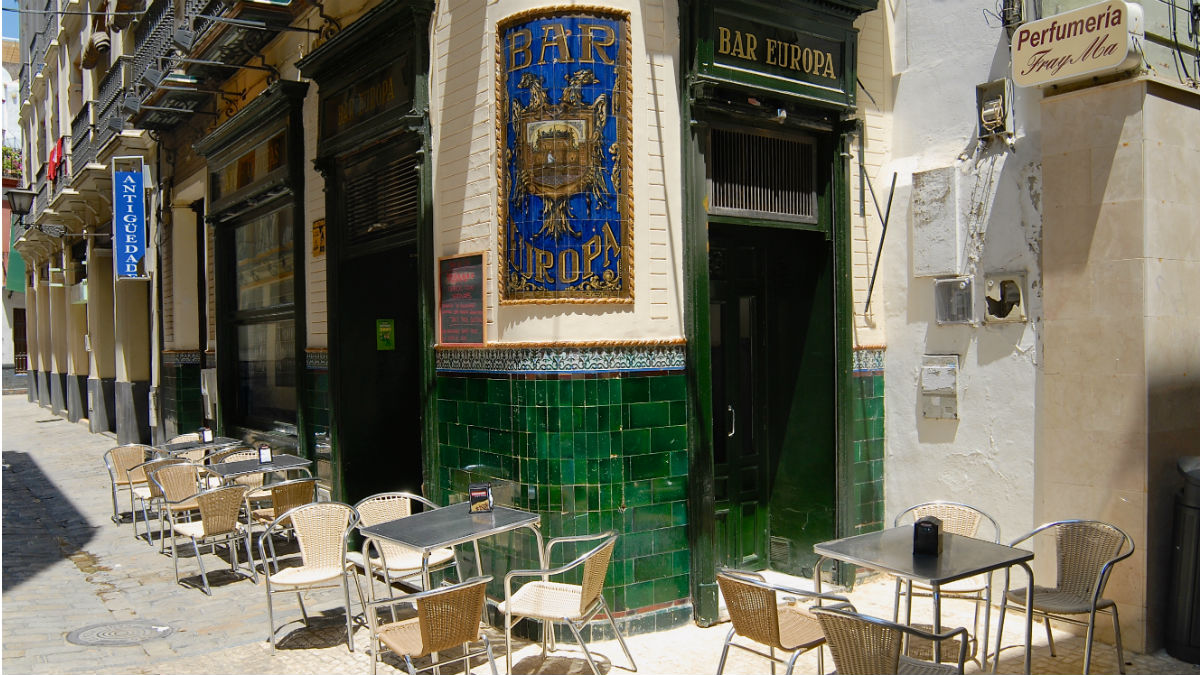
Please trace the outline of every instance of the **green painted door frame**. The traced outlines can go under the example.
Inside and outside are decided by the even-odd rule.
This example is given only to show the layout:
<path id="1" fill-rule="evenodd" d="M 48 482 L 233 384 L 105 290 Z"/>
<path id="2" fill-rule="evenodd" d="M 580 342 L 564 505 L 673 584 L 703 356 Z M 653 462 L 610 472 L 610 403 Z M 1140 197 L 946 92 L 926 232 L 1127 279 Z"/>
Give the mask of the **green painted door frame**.
<path id="1" fill-rule="evenodd" d="M 833 244 L 836 429 L 836 536 L 850 535 L 853 526 L 852 497 L 853 444 L 851 422 L 852 330 L 854 313 L 849 252 L 849 191 L 848 138 L 854 131 L 852 92 L 847 105 L 822 104 L 804 97 L 788 97 L 777 90 L 764 92 L 754 87 L 714 81 L 699 74 L 705 58 L 712 56 L 711 23 L 712 0 L 680 1 L 681 61 L 681 91 L 684 258 L 685 291 L 684 324 L 687 349 L 688 424 L 690 453 L 688 518 L 692 576 L 691 587 L 696 622 L 707 626 L 718 620 L 718 595 L 715 580 L 715 499 L 713 453 L 712 366 L 711 362 L 707 192 L 704 139 L 714 115 L 725 124 L 739 124 L 746 129 L 759 128 L 776 110 L 767 104 L 767 111 L 727 105 L 723 95 L 732 90 L 745 97 L 765 93 L 764 100 L 779 101 L 791 111 L 786 123 L 819 136 L 828 189 L 820 191 L 821 222 L 829 222 Z M 853 58 L 845 61 L 845 80 L 856 82 Z M 873 3 L 853 3 L 853 15 L 873 8 Z"/>
<path id="2" fill-rule="evenodd" d="M 326 177 L 330 398 L 330 430 L 333 500 L 345 500 L 347 493 L 343 451 L 339 439 L 338 408 L 346 402 L 341 374 L 342 358 L 338 351 L 339 324 L 346 319 L 336 300 L 341 289 L 336 269 L 347 244 L 343 240 L 344 197 L 335 181 L 331 181 L 333 163 L 346 154 L 367 148 L 386 138 L 402 134 L 419 136 L 418 161 L 419 203 L 416 223 L 418 346 L 418 383 L 420 406 L 420 441 L 424 484 L 432 486 L 436 470 L 436 442 L 434 270 L 432 231 L 432 151 L 428 114 L 429 92 L 429 25 L 434 5 L 433 0 L 384 0 L 297 64 L 303 74 L 333 91 L 355 77 L 368 76 L 385 66 L 398 48 L 407 50 L 405 66 L 411 91 L 411 104 L 406 109 L 386 111 L 329 138 L 321 137 L 314 165 Z"/>

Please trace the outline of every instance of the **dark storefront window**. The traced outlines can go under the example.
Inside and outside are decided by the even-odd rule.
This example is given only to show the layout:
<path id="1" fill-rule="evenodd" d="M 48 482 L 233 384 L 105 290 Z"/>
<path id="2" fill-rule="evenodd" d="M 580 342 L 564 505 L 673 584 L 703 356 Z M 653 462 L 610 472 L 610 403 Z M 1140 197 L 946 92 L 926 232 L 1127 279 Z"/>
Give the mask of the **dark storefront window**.
<path id="1" fill-rule="evenodd" d="M 237 358 L 236 415 L 241 423 L 269 429 L 295 424 L 297 408 L 296 353 L 294 312 L 295 295 L 294 254 L 294 235 L 289 209 L 284 208 L 254 218 L 234 226 L 235 292 Z"/>

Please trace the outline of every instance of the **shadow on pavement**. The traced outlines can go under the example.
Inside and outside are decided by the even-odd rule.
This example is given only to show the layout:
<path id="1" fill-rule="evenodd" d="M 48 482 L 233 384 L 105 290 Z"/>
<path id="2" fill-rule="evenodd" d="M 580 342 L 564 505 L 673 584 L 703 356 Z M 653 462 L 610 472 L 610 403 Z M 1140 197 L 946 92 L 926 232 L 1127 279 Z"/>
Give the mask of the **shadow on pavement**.
<path id="1" fill-rule="evenodd" d="M 79 512 L 69 498 L 58 490 L 30 455 L 23 452 L 3 451 L 3 480 L 2 533 L 4 548 L 2 567 L 2 585 L 5 592 L 33 578 L 43 569 L 63 559 L 70 560 L 85 573 L 101 569 L 92 555 L 83 549 L 95 535 L 85 516 Z"/>

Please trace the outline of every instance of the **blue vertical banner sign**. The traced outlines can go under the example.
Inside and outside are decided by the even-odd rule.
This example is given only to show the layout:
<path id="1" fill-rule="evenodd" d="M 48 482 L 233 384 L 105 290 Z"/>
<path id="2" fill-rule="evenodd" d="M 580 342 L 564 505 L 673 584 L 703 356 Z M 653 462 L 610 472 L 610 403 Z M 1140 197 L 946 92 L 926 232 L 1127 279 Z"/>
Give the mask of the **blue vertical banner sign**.
<path id="1" fill-rule="evenodd" d="M 499 225 L 501 303 L 600 302 L 633 302 L 631 85 L 629 16 L 626 12 L 589 8 L 552 8 L 522 12 L 500 21 L 497 32 L 497 96 L 501 119 L 498 149 L 500 184 Z"/>
<path id="2" fill-rule="evenodd" d="M 142 161 L 140 157 L 114 158 L 113 171 L 114 255 L 118 278 L 141 277 L 145 276 L 140 270 L 140 264 L 145 255 L 145 203 L 144 180 Z M 121 160 L 125 160 L 124 166 L 134 165 L 136 169 L 121 171 L 116 169 Z"/>

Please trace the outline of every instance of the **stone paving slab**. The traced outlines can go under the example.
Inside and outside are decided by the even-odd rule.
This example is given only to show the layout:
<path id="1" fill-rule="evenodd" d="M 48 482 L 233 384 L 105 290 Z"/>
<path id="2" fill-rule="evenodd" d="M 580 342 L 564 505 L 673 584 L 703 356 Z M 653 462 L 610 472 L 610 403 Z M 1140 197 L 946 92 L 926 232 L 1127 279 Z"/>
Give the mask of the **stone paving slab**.
<path id="1" fill-rule="evenodd" d="M 285 597 L 276 607 L 281 639 L 275 655 L 270 650 L 264 588 L 246 579 L 212 575 L 212 598 L 193 586 L 176 584 L 170 558 L 132 535 L 130 523 L 112 524 L 109 480 L 100 457 L 117 442 L 111 435 L 89 433 L 85 424 L 71 424 L 19 396 L 3 396 L 3 667 L 6 674 L 95 673 L 101 674 L 312 673 L 371 672 L 366 627 L 356 628 L 354 654 L 347 650 L 340 591 L 319 591 L 305 602 L 315 621 L 304 629 L 297 606 Z M 705 628 L 694 625 L 627 639 L 641 674 L 715 673 L 728 623 Z M 129 620 L 151 621 L 174 628 L 172 635 L 133 646 L 81 646 L 66 641 L 71 630 Z M 543 661 L 539 645 L 521 641 L 514 644 L 514 674 L 589 673 L 578 647 L 569 643 Z M 1038 673 L 1081 672 L 1083 639 L 1064 631 L 1054 631 L 1059 657 L 1050 657 L 1043 630 L 1035 625 L 1033 672 Z M 860 611 L 890 617 L 893 585 L 884 578 L 860 584 L 848 594 Z M 1200 668 L 1165 656 L 1127 653 L 1127 674 L 1200 673 Z M 622 673 L 625 657 L 615 641 L 595 643 L 592 649 L 604 672 Z M 731 675 L 768 672 L 767 662 L 733 649 L 725 670 Z M 944 602 L 944 625 L 970 625 L 972 608 L 968 602 Z M 1113 646 L 1096 644 L 1092 673 L 1117 673 Z M 999 672 L 1020 673 L 1023 666 L 1020 649 L 1004 650 Z M 1005 645 L 1019 644 L 1023 624 L 1015 613 L 1006 624 Z M 505 671 L 503 632 L 489 629 L 500 672 Z M 796 673 L 818 672 L 816 655 L 806 654 L 797 661 Z M 377 668 L 380 673 L 398 672 L 399 661 L 387 654 Z M 191 556 L 180 559 L 181 575 L 195 577 L 197 568 Z M 209 572 L 228 564 L 221 558 L 204 553 Z M 486 663 L 476 662 L 471 672 L 490 673 Z M 927 619 L 919 602 L 914 620 Z M 968 664 L 967 673 L 979 672 L 977 664 Z M 826 652 L 825 672 L 834 668 Z"/>

